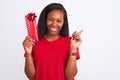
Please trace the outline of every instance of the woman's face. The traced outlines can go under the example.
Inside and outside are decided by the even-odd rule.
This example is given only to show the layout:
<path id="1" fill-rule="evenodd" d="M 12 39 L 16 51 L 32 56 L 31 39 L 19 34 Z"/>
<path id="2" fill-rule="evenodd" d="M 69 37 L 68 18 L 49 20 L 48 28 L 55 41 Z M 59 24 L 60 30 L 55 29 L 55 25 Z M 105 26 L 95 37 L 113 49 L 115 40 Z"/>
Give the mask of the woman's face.
<path id="1" fill-rule="evenodd" d="M 63 11 L 59 10 L 54 10 L 50 12 L 49 11 L 47 18 L 47 25 L 48 31 L 48 35 L 59 35 L 59 33 L 63 25 L 64 21 L 64 16 Z"/>

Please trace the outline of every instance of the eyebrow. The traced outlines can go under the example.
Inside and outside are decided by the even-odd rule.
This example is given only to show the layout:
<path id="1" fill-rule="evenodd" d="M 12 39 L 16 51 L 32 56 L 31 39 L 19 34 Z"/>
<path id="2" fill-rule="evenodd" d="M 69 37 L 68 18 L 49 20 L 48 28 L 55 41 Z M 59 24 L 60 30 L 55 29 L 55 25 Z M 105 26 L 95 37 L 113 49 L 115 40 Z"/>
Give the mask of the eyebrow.
<path id="1" fill-rule="evenodd" d="M 58 18 L 56 19 L 63 20 L 62 18 Z M 50 18 L 55 19 L 52 17 L 47 17 Z"/>

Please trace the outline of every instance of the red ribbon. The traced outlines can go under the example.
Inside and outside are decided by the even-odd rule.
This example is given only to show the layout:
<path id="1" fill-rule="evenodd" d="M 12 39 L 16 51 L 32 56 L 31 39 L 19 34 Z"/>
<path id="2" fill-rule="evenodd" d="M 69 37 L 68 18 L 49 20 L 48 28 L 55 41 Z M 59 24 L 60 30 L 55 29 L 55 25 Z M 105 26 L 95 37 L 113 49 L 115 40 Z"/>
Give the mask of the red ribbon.
<path id="1" fill-rule="evenodd" d="M 28 20 L 33 22 L 36 18 L 37 17 L 35 13 L 28 13 L 27 18 Z"/>

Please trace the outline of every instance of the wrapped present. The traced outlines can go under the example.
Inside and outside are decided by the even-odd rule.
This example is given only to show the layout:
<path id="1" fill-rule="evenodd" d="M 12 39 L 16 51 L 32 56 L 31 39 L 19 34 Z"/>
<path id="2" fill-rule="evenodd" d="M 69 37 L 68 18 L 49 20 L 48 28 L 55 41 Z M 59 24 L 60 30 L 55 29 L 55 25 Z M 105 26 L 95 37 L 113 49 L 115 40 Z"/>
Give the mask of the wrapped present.
<path id="1" fill-rule="evenodd" d="M 28 36 L 32 37 L 35 41 L 38 41 L 38 35 L 36 21 L 36 17 L 37 17 L 35 13 L 28 13 L 28 15 L 25 15 L 26 24 L 28 35 Z"/>

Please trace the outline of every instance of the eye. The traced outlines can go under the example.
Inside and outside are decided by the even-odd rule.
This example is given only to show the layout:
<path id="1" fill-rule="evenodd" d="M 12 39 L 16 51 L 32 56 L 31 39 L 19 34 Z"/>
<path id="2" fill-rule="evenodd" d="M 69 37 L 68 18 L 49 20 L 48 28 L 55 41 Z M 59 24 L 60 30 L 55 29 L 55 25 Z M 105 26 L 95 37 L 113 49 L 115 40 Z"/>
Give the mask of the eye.
<path id="1" fill-rule="evenodd" d="M 48 18 L 49 21 L 53 21 L 53 19 L 52 18 Z"/>
<path id="2" fill-rule="evenodd" d="M 63 21 L 61 20 L 57 20 L 57 23 L 61 23 Z"/>

